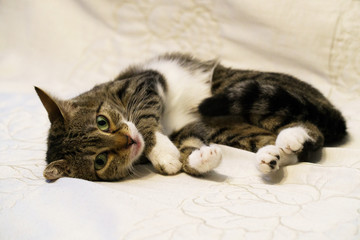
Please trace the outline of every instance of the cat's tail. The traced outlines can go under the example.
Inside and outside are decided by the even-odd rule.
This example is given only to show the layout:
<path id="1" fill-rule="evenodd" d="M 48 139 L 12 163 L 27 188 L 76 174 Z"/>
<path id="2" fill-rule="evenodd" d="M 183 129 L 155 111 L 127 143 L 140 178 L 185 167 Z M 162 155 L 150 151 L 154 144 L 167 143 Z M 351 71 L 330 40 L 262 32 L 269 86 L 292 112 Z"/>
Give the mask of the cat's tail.
<path id="1" fill-rule="evenodd" d="M 347 135 L 347 131 L 346 122 L 340 111 L 334 108 L 332 108 L 324 113 L 320 113 L 320 117 L 318 118 L 322 119 L 317 123 L 319 130 L 323 133 L 325 140 L 325 144 L 334 144 L 339 142 L 340 141 L 344 140 Z"/>

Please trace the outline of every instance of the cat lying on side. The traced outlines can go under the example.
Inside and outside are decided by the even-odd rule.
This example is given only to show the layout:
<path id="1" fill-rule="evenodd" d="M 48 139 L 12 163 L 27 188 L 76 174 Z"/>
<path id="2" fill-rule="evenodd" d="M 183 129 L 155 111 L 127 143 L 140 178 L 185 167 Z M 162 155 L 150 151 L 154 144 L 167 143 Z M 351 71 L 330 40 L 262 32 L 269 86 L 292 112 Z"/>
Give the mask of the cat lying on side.
<path id="1" fill-rule="evenodd" d="M 34 87 L 48 113 L 51 126 L 49 133 L 46 160 L 48 164 L 44 172 L 45 179 L 54 180 L 64 176 L 93 180 L 117 180 L 125 177 L 132 171 L 134 163 L 142 156 L 146 157 L 161 174 L 171 175 L 183 171 L 192 175 L 200 175 L 210 171 L 218 166 L 222 158 L 221 149 L 213 144 L 222 144 L 250 151 L 256 152 L 256 163 L 260 171 L 265 174 L 273 173 L 283 166 L 296 163 L 308 152 L 317 150 L 326 144 L 341 140 L 346 134 L 346 126 L 343 116 L 320 92 L 309 85 L 291 76 L 285 74 L 232 69 L 223 66 L 216 61 L 201 61 L 188 55 L 174 53 L 159 56 L 139 65 L 131 66 L 120 74 L 115 80 L 96 86 L 91 90 L 69 100 L 60 100 L 49 95 L 39 88 Z"/>

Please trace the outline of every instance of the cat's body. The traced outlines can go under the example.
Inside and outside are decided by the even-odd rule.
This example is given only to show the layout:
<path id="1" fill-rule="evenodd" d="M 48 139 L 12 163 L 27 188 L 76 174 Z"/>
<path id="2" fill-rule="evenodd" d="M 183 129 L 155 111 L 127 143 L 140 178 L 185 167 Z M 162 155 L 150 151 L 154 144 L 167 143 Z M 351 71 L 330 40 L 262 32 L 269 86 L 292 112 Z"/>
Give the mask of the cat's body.
<path id="1" fill-rule="evenodd" d="M 139 65 L 128 68 L 113 81 L 102 84 L 72 100 L 62 101 L 51 98 L 43 91 L 37 88 L 37 92 L 49 114 L 51 125 L 48 141 L 47 161 L 49 164 L 44 172 L 45 178 L 53 180 L 63 176 L 77 177 L 92 180 L 115 180 L 125 177 L 131 170 L 134 163 L 142 156 L 148 158 L 157 170 L 164 174 L 175 174 L 182 170 L 193 175 L 203 174 L 215 168 L 221 162 L 221 151 L 214 143 L 227 145 L 255 152 L 259 169 L 265 174 L 278 170 L 281 166 L 297 162 L 299 156 L 322 147 L 324 143 L 338 141 L 346 135 L 345 122 L 340 112 L 333 107 L 325 97 L 309 85 L 287 75 L 283 74 L 236 70 L 224 67 L 216 61 L 204 62 L 183 54 L 166 54 Z"/>

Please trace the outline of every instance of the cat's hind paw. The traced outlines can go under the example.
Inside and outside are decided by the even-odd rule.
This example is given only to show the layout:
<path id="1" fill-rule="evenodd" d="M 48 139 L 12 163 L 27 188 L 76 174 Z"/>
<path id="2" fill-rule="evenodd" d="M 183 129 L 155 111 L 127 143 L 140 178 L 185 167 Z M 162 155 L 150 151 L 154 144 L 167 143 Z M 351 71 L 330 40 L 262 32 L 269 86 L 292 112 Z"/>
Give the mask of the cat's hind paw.
<path id="1" fill-rule="evenodd" d="M 258 164 L 258 168 L 262 173 L 267 174 L 277 171 L 280 167 L 279 160 L 280 162 L 280 151 L 279 147 L 272 145 L 267 145 L 267 146 L 260 148 L 256 154 L 256 159 Z"/>
<path id="2" fill-rule="evenodd" d="M 296 154 L 300 153 L 303 149 L 305 142 L 309 141 L 313 141 L 313 140 L 309 135 L 307 131 L 304 127 L 299 126 L 295 127 L 287 128 L 281 131 L 278 136 L 277 136 L 275 145 L 282 149 L 286 154 Z"/>
<path id="3" fill-rule="evenodd" d="M 203 146 L 196 150 L 191 153 L 188 158 L 188 165 L 192 168 L 199 172 L 200 174 L 208 172 L 217 167 L 220 163 L 222 158 L 222 154 L 221 150 L 218 146 L 214 145 L 209 145 L 211 146 Z"/>

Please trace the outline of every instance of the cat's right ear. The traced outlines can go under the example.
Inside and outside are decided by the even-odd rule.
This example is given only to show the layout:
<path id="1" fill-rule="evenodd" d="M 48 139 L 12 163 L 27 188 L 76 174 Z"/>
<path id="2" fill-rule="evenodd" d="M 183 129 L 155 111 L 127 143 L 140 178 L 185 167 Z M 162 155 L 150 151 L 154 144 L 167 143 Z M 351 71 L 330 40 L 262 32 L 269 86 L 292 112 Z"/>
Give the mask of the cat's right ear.
<path id="1" fill-rule="evenodd" d="M 70 175 L 70 168 L 68 162 L 65 160 L 57 160 L 52 162 L 48 165 L 46 167 L 44 170 L 43 174 L 46 179 L 52 181 L 54 181 L 62 177 L 65 177 Z"/>
<path id="2" fill-rule="evenodd" d="M 57 120 L 64 121 L 64 117 L 60 109 L 60 108 L 56 102 L 51 96 L 41 89 L 35 86 L 35 90 L 40 99 L 48 114 L 49 119 L 51 123 L 52 123 Z"/>

